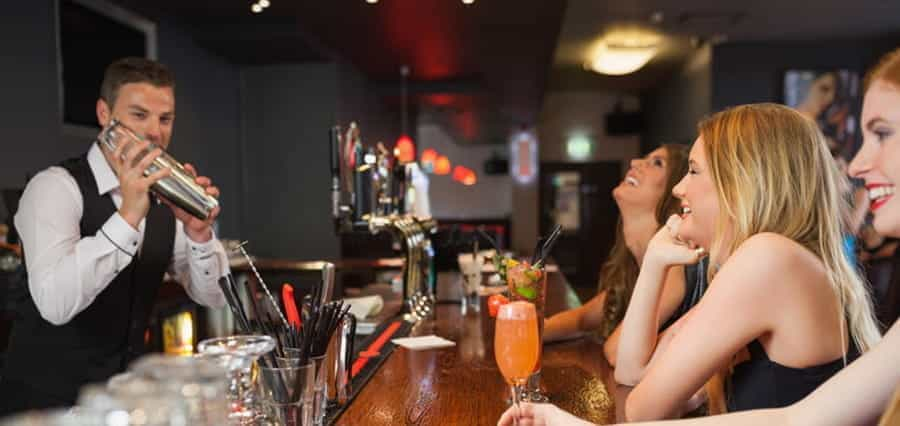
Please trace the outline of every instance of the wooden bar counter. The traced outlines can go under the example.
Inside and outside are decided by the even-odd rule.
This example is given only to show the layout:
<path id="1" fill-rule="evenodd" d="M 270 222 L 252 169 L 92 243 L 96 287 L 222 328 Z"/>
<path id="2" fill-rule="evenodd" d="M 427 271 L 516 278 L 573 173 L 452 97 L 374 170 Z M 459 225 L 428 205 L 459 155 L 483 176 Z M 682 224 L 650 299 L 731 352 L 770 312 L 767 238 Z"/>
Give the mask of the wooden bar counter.
<path id="1" fill-rule="evenodd" d="M 461 316 L 459 304 L 442 303 L 437 306 L 436 318 L 423 321 L 415 326 L 410 336 L 434 334 L 457 342 L 455 347 L 414 352 L 398 346 L 335 423 L 341 425 L 494 425 L 507 407 L 509 390 L 495 363 L 493 348 L 494 320 L 487 315 L 486 299 L 482 298 L 482 312 Z M 615 400 L 618 393 L 622 398 L 626 391 L 615 387 L 609 365 L 604 358 L 601 345 L 591 337 L 576 340 L 544 345 L 542 372 L 545 389 L 552 402 L 582 418 L 601 424 L 614 422 L 617 417 Z M 581 303 L 559 272 L 548 275 L 547 316 Z"/>

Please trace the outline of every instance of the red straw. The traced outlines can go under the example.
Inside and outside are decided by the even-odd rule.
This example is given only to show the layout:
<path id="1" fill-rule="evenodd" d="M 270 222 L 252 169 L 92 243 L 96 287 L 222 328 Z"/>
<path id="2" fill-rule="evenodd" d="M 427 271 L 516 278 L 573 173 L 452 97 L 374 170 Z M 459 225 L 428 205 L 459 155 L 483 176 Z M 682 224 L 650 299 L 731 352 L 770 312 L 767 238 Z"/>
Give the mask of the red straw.
<path id="1" fill-rule="evenodd" d="M 287 316 L 288 323 L 295 327 L 299 328 L 302 322 L 295 303 L 293 287 L 289 283 L 284 283 L 282 289 L 282 297 L 285 308 L 285 312 Z"/>

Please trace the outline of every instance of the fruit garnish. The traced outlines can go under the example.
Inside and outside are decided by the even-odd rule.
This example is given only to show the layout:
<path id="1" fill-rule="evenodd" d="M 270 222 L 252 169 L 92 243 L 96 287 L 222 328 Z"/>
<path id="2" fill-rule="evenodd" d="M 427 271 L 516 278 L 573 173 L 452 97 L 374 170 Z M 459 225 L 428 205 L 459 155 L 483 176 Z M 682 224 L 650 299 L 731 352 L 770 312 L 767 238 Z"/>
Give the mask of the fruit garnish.
<path id="1" fill-rule="evenodd" d="M 537 294 L 535 288 L 531 287 L 515 287 L 515 291 L 520 295 L 525 298 L 529 300 L 534 300 Z"/>
<path id="2" fill-rule="evenodd" d="M 510 302 L 506 297 L 501 294 L 494 294 L 489 297 L 487 301 L 489 310 L 490 317 L 495 318 L 499 310 L 500 306 L 501 306 Z"/>

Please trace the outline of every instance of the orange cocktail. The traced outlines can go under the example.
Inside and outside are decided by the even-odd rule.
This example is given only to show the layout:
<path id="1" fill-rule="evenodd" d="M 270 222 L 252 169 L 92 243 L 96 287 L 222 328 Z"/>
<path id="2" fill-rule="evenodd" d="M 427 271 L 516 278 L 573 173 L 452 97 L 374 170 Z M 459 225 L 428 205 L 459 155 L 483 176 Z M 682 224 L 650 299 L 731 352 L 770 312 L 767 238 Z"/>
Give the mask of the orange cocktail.
<path id="1" fill-rule="evenodd" d="M 505 272 L 510 294 L 510 301 L 526 301 L 534 304 L 536 309 L 538 333 L 538 342 L 542 341 L 546 294 L 547 275 L 544 266 L 540 263 L 533 265 L 526 261 L 519 262 L 511 259 L 506 259 Z M 535 365 L 527 387 L 528 400 L 532 402 L 547 402 L 547 398 L 540 392 L 541 351 L 539 349 L 537 362 Z"/>
<path id="2" fill-rule="evenodd" d="M 494 349 L 496 362 L 501 373 L 510 386 L 513 404 L 518 410 L 518 404 L 523 393 L 522 388 L 527 382 L 537 363 L 541 344 L 538 336 L 537 315 L 533 304 L 523 301 L 517 301 L 500 306 L 495 324 Z"/>

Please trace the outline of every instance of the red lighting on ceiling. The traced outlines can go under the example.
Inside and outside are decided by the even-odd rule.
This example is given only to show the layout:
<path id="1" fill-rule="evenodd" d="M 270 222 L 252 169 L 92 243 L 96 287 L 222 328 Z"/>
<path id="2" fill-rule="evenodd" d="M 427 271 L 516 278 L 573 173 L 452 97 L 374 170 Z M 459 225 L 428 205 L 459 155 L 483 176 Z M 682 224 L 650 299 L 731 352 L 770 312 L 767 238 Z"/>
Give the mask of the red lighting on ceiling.
<path id="1" fill-rule="evenodd" d="M 439 155 L 434 164 L 434 168 L 433 170 L 434 174 L 439 175 L 446 175 L 450 173 L 451 169 L 451 164 L 448 158 L 443 155 Z"/>
<path id="2" fill-rule="evenodd" d="M 474 171 L 468 168 L 463 166 L 458 165 L 454 168 L 452 178 L 456 181 L 461 183 L 464 185 L 469 186 L 473 185 L 477 183 L 477 176 Z"/>
<path id="3" fill-rule="evenodd" d="M 394 150 L 394 154 L 400 163 L 408 163 L 415 160 L 416 152 L 415 144 L 409 136 L 404 134 L 405 135 L 400 136 L 396 142 Z"/>

